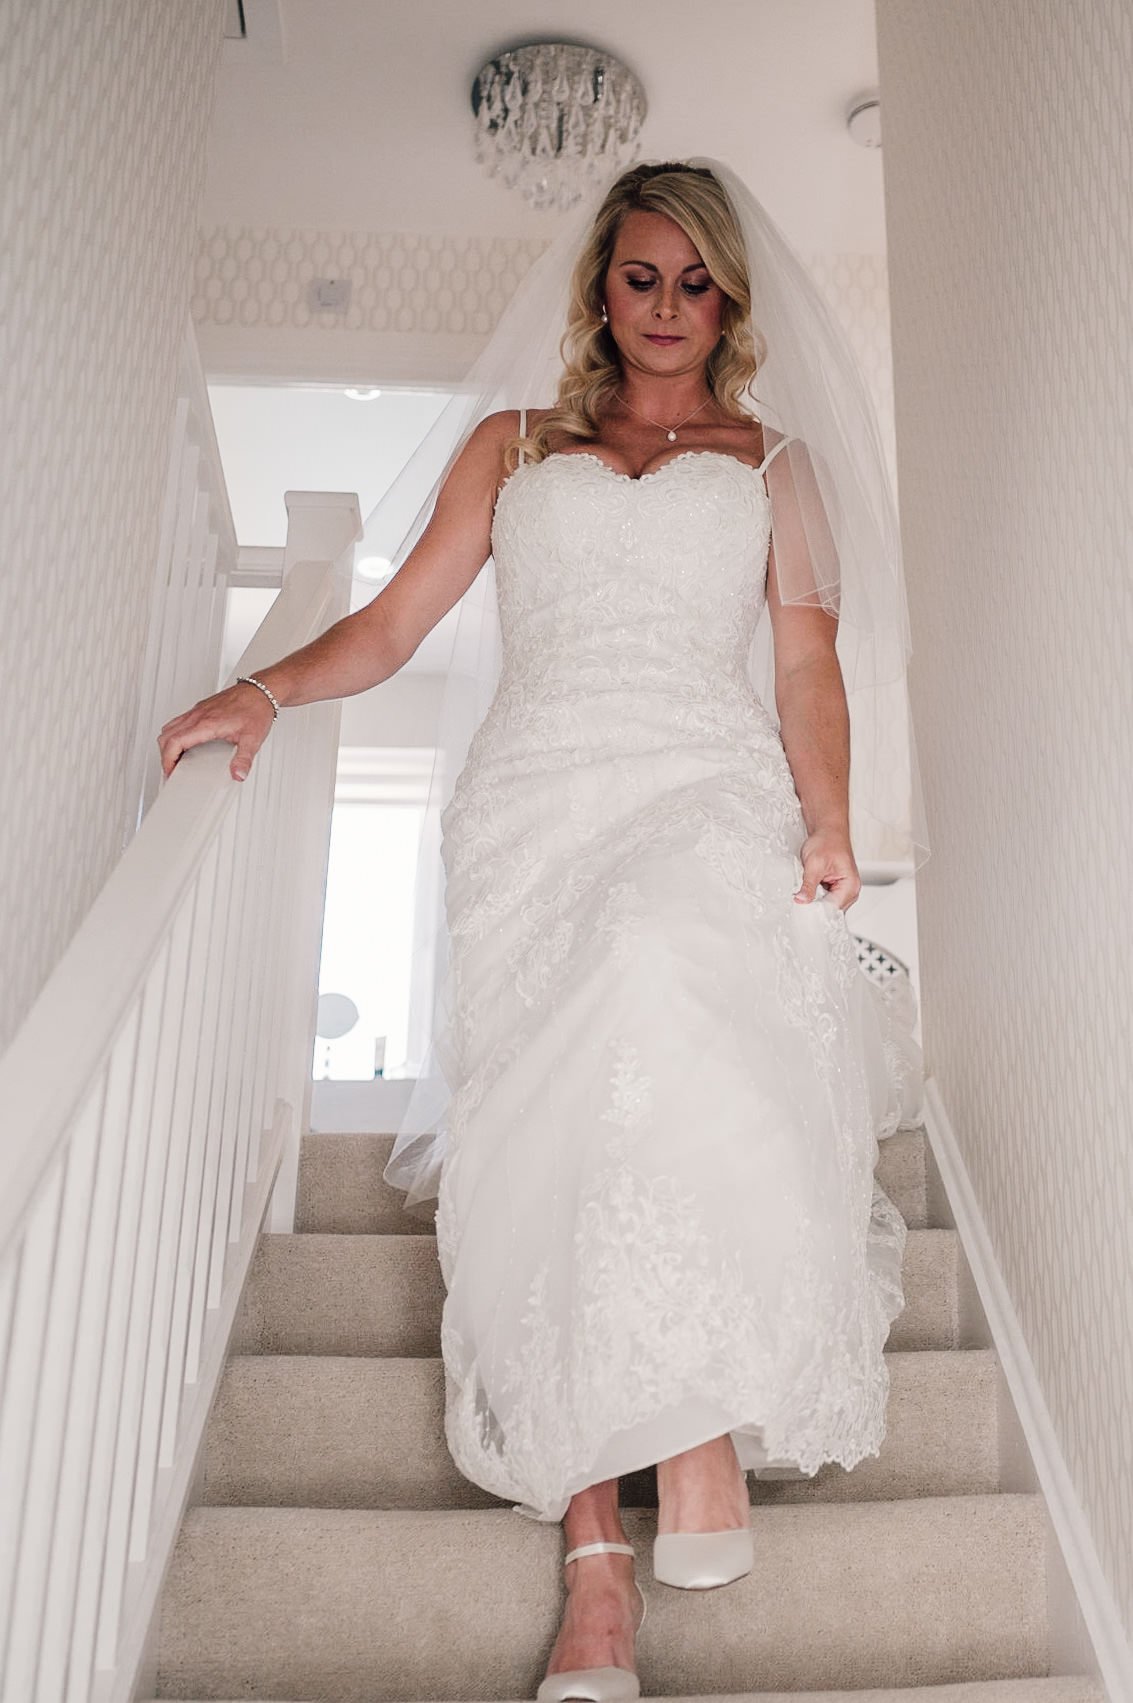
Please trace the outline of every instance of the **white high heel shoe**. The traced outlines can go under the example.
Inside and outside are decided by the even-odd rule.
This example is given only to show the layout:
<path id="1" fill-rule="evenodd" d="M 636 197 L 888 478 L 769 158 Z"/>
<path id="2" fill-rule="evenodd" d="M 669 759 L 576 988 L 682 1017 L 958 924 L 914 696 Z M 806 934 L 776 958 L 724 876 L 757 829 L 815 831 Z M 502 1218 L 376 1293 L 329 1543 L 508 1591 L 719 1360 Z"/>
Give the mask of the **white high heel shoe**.
<path id="1" fill-rule="evenodd" d="M 565 1703 L 569 1699 L 579 1699 L 589 1703 L 630 1703 L 640 1697 L 640 1683 L 636 1672 L 615 1665 L 575 1670 L 564 1670 L 546 1676 L 537 1690 L 536 1703 Z M 564 1556 L 564 1567 L 578 1556 L 601 1552 L 634 1553 L 632 1545 L 615 1542 L 601 1541 L 578 1546 Z M 635 1631 L 639 1633 L 646 1617 L 647 1603 L 640 1586 L 635 1582 L 642 1604 L 642 1612 Z"/>
<path id="2" fill-rule="evenodd" d="M 653 1575 L 659 1582 L 684 1589 L 707 1589 L 726 1585 L 750 1573 L 754 1564 L 753 1530 L 749 1526 L 708 1532 L 676 1532 L 655 1535 L 653 1547 Z"/>
<path id="3" fill-rule="evenodd" d="M 653 1574 L 659 1582 L 683 1589 L 709 1589 L 725 1585 L 751 1573 L 754 1563 L 754 1545 L 749 1505 L 747 1525 L 718 1531 L 657 1533 L 653 1543 Z M 743 1472 L 745 1488 L 747 1475 Z"/>

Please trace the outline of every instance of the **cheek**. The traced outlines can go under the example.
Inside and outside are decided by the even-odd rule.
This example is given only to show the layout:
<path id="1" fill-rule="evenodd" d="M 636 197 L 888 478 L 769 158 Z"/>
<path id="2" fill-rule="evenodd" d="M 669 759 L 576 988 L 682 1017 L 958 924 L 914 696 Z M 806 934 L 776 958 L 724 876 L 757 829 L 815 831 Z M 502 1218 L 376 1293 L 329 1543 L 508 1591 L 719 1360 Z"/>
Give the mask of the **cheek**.
<path id="1" fill-rule="evenodd" d="M 619 282 L 613 282 L 607 290 L 605 298 L 608 312 L 611 318 L 622 319 L 631 318 L 645 307 L 647 298 L 645 293 L 638 293 Z"/>
<path id="2" fill-rule="evenodd" d="M 719 295 L 711 295 L 698 299 L 694 298 L 692 304 L 696 323 L 702 326 L 707 334 L 718 336 L 721 331 L 724 308 L 724 297 Z"/>

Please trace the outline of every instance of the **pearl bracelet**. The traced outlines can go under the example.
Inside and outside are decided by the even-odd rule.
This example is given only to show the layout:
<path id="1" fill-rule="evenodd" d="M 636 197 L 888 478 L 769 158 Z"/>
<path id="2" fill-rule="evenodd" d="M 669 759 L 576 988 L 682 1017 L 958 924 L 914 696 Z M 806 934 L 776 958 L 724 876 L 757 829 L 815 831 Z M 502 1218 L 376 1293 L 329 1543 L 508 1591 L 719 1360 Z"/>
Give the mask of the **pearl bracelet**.
<path id="1" fill-rule="evenodd" d="M 278 718 L 280 705 L 270 690 L 259 680 L 252 676 L 239 676 L 236 683 L 249 683 L 259 688 L 261 692 L 265 694 L 273 706 L 273 721 Z"/>

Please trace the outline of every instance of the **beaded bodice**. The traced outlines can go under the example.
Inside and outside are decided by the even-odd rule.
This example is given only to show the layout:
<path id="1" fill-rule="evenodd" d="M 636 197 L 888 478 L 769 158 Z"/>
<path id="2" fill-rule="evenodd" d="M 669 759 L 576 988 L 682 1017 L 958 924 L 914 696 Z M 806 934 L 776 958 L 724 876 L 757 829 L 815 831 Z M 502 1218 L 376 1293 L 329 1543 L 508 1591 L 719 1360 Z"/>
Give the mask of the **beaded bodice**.
<path id="1" fill-rule="evenodd" d="M 544 749 L 602 743 L 604 732 L 624 751 L 628 734 L 669 744 L 682 726 L 694 737 L 734 738 L 742 726 L 770 728 L 770 719 L 749 684 L 746 665 L 751 638 L 764 605 L 771 507 L 761 470 L 727 453 L 687 450 L 637 479 L 619 472 L 591 452 L 566 452 L 517 467 L 498 497 L 492 536 L 503 654 L 499 689 L 481 734 L 480 747 L 540 739 Z"/>

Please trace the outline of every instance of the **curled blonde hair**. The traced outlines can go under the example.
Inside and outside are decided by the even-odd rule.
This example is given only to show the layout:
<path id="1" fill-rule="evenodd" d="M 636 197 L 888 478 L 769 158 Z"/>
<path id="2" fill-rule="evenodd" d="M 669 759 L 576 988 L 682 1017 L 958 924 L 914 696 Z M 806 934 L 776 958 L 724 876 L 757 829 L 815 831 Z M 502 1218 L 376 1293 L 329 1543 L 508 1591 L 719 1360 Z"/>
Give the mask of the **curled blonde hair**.
<path id="1" fill-rule="evenodd" d="M 566 329 L 559 345 L 564 367 L 554 405 L 527 436 L 516 436 L 505 445 L 506 463 L 513 467 L 521 448 L 533 462 L 549 454 L 549 438 L 558 433 L 586 441 L 598 436 L 601 412 L 622 381 L 618 349 L 601 313 L 605 282 L 622 219 L 633 209 L 661 213 L 672 219 L 696 247 L 712 280 L 725 293 L 720 339 L 707 360 L 706 379 L 711 395 L 731 418 L 750 418 L 740 401 L 766 356 L 766 340 L 752 332 L 750 285 L 742 234 L 722 184 L 709 169 L 676 162 L 633 166 L 615 181 L 599 209 L 572 274 Z"/>

